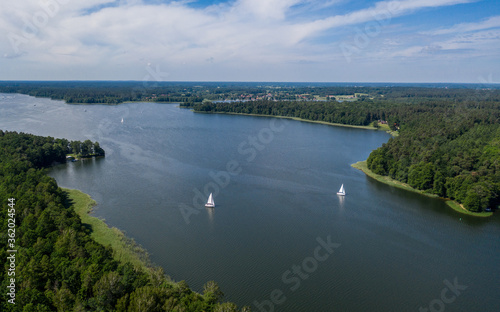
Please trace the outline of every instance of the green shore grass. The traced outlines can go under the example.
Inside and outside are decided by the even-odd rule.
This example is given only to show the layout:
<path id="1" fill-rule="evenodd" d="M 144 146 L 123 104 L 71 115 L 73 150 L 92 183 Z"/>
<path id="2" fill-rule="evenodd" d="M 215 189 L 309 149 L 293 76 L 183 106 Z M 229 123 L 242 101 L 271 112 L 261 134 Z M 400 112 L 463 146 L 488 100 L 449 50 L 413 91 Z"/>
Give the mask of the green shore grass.
<path id="1" fill-rule="evenodd" d="M 475 212 L 471 212 L 465 209 L 462 205 L 455 201 L 451 200 L 447 200 L 446 203 L 447 205 L 456 211 L 461 213 L 473 216 L 480 217 L 489 217 L 493 215 L 493 212 L 481 212 L 477 213 Z"/>
<path id="2" fill-rule="evenodd" d="M 394 137 L 399 135 L 398 131 L 395 131 L 391 130 L 388 124 L 380 124 L 377 126 L 379 126 L 378 130 L 383 130 L 390 134 Z"/>
<path id="3" fill-rule="evenodd" d="M 146 251 L 131 239 L 127 238 L 123 232 L 114 227 L 110 228 L 103 220 L 89 215 L 96 203 L 89 195 L 78 190 L 72 189 L 60 188 L 67 194 L 70 204 L 79 216 L 83 224 L 91 228 L 91 238 L 97 242 L 105 246 L 110 246 L 113 250 L 113 256 L 115 260 L 124 263 L 129 262 L 137 268 L 141 269 L 149 273 L 154 269 L 150 264 L 148 256 Z"/>
<path id="4" fill-rule="evenodd" d="M 71 157 L 75 159 L 82 159 L 99 158 L 104 157 L 103 155 L 91 154 L 84 156 L 82 156 L 78 154 L 70 153 L 71 154 L 66 154 L 66 157 L 70 156 Z"/>
<path id="5" fill-rule="evenodd" d="M 414 192 L 430 197 L 438 198 L 439 196 L 419 190 L 415 189 L 409 185 L 398 181 L 393 179 L 389 177 L 376 174 L 369 169 L 368 169 L 366 161 L 361 161 L 351 165 L 353 167 L 362 171 L 367 175 L 375 179 L 380 182 L 409 191 Z M 479 217 L 488 217 L 493 215 L 493 212 L 481 212 L 477 213 L 468 211 L 461 205 L 455 201 L 446 199 L 446 204 L 451 208 L 460 213 L 472 216 Z"/>

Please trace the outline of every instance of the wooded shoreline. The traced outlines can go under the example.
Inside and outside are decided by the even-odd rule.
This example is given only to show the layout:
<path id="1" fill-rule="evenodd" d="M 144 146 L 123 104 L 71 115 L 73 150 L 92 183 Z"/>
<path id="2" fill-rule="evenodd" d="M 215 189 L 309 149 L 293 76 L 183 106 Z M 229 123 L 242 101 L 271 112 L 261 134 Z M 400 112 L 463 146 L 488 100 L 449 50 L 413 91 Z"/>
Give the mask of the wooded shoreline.
<path id="1" fill-rule="evenodd" d="M 366 160 L 364 161 L 360 161 L 351 165 L 352 167 L 362 171 L 368 176 L 382 183 L 395 187 L 420 194 L 427 197 L 436 198 L 440 198 L 438 195 L 422 191 L 411 187 L 410 185 L 400 182 L 389 177 L 376 174 L 367 167 Z M 477 213 L 468 211 L 456 202 L 450 199 L 442 198 L 446 202 L 447 206 L 456 211 L 460 213 L 476 217 L 489 217 L 493 215 L 493 212 L 481 212 Z"/>
<path id="2" fill-rule="evenodd" d="M 208 112 L 198 111 L 191 109 L 194 113 L 207 114 L 212 114 L 235 115 L 261 117 L 274 118 L 287 119 L 304 122 L 333 126 L 353 128 L 363 129 L 370 130 L 389 130 L 384 128 L 377 128 L 373 126 L 367 126 L 353 125 L 327 122 L 323 121 L 312 120 L 295 117 L 284 116 L 274 115 L 256 114 L 246 113 L 222 112 Z"/>

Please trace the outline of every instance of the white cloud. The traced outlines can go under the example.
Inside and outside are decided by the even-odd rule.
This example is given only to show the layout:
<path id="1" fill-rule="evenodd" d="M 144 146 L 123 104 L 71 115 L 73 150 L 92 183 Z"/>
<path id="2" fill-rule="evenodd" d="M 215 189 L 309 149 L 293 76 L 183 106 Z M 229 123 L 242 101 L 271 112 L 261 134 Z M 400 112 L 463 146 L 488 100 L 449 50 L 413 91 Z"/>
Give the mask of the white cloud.
<path id="1" fill-rule="evenodd" d="M 114 71 L 131 73 L 126 78 L 118 75 L 117 79 L 142 79 L 144 63 L 151 62 L 172 70 L 171 80 L 181 79 L 185 73 L 208 75 L 207 70 L 220 69 L 220 74 L 238 70 L 258 71 L 269 66 L 282 69 L 292 64 L 296 66 L 313 63 L 319 68 L 326 62 L 345 61 L 335 42 L 320 42 L 306 40 L 320 36 L 327 30 L 379 20 L 386 20 L 412 13 L 422 8 L 445 6 L 468 2 L 472 0 L 421 0 L 381 1 L 370 7 L 345 14 L 322 18 L 301 15 L 302 9 L 315 10 L 322 8 L 330 8 L 340 1 L 300 0 L 237 0 L 202 8 L 191 7 L 187 1 L 147 4 L 140 0 L 115 1 L 111 0 L 72 1 L 66 0 L 41 0 L 49 6 L 41 7 L 38 0 L 10 2 L 0 0 L 5 10 L 0 11 L 0 28 L 3 33 L 18 37 L 14 45 L 7 37 L 0 38 L 0 66 L 27 70 L 30 64 L 41 64 L 37 67 L 57 67 L 78 68 L 94 74 L 102 71 L 112 75 Z M 407 41 L 386 39 L 392 49 L 384 55 L 415 56 L 431 43 L 412 47 Z M 497 19 L 491 18 L 480 25 L 464 24 L 456 28 L 471 29 L 496 23 Z M 444 50 L 453 48 L 453 42 L 436 42 Z M 44 14 L 48 17 L 46 21 L 36 19 Z M 455 41 L 457 48 L 461 44 Z"/>
<path id="2" fill-rule="evenodd" d="M 305 1 L 299 0 L 238 0 L 235 4 L 233 8 L 239 16 L 242 12 L 242 15 L 247 14 L 251 14 L 259 19 L 272 19 L 283 20 L 285 19 L 285 15 L 290 8 L 295 5 Z"/>
<path id="3" fill-rule="evenodd" d="M 294 41 L 297 42 L 326 30 L 339 27 L 379 20 L 389 21 L 393 18 L 407 14 L 419 9 L 433 7 L 446 6 L 471 2 L 475 0 L 404 0 L 402 1 L 384 1 L 378 2 L 370 8 L 355 11 L 344 15 L 338 15 L 315 21 L 301 24 L 293 25 L 293 32 L 295 35 Z"/>
<path id="4" fill-rule="evenodd" d="M 435 35 L 441 35 L 458 33 L 462 33 L 480 30 L 495 28 L 500 28 L 500 16 L 493 16 L 483 21 L 475 23 L 464 23 L 458 24 L 450 28 L 437 30 L 428 32 L 424 32 L 424 34 Z"/>
<path id="5" fill-rule="evenodd" d="M 383 56 L 391 58 L 396 58 L 417 59 L 428 58 L 432 55 L 434 60 L 441 59 L 447 59 L 452 58 L 456 60 L 461 59 L 469 59 L 467 60 L 479 59 L 483 57 L 496 57 L 500 48 L 500 29 L 488 30 L 464 34 L 460 34 L 440 40 L 423 36 L 421 45 L 412 45 L 408 46 L 408 44 L 396 48 L 389 51 L 383 51 L 375 52 L 372 54 L 381 57 Z M 459 53 L 459 52 L 467 51 L 467 53 Z"/>

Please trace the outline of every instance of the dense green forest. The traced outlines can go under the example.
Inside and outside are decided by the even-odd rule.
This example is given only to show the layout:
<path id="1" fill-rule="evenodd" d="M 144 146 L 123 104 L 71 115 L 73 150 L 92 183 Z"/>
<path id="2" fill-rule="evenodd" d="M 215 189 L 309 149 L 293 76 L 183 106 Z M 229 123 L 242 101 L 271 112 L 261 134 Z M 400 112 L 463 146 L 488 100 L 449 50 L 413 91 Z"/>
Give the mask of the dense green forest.
<path id="1" fill-rule="evenodd" d="M 500 140 L 499 107 L 489 109 L 478 109 L 445 111 L 438 113 L 434 111 L 423 113 L 414 118 L 403 119 L 399 137 L 391 138 L 388 143 L 371 153 L 367 161 L 368 168 L 378 174 L 387 175 L 402 182 L 407 183 L 414 188 L 432 193 L 442 197 L 453 199 L 462 204 L 468 211 L 477 212 L 498 207 L 500 198 Z"/>
<path id="2" fill-rule="evenodd" d="M 46 174 L 44 167 L 53 163 L 63 161 L 67 152 L 77 145 L 84 149 L 85 142 L 70 141 L 0 130 L 0 202 L 2 206 L 0 217 L 0 237 L 2 241 L 0 252 L 2 267 L 0 277 L 3 294 L 0 303 L 0 311 L 138 311 L 240 311 L 233 303 L 220 303 L 223 294 L 215 282 L 208 282 L 204 287 L 203 294 L 193 292 L 185 282 L 174 283 L 166 277 L 161 269 L 154 268 L 146 272 L 128 263 L 119 263 L 112 258 L 112 249 L 98 244 L 90 238 L 91 229 L 84 226 L 72 208 L 64 191 L 58 188 L 55 180 Z M 98 144 L 88 144 L 94 149 Z"/>
<path id="3" fill-rule="evenodd" d="M 198 94 L 200 90 L 195 86 L 186 87 L 182 85 L 151 82 L 147 83 L 135 82 L 0 82 L 0 92 L 25 94 L 38 97 L 47 97 L 56 100 L 63 100 L 67 103 L 102 104 L 116 104 L 133 101 L 179 102 L 193 102 L 202 101 Z"/>
<path id="4" fill-rule="evenodd" d="M 383 120 L 389 120 L 391 124 L 397 123 L 396 112 L 402 108 L 392 103 L 376 103 L 370 100 L 364 100 L 353 102 L 344 102 L 340 103 L 335 101 L 323 102 L 274 101 L 265 100 L 260 101 L 224 103 L 203 102 L 191 106 L 196 112 L 217 113 L 235 113 L 279 116 L 294 117 L 307 120 L 354 125 L 366 126 L 370 124 L 374 121 Z"/>

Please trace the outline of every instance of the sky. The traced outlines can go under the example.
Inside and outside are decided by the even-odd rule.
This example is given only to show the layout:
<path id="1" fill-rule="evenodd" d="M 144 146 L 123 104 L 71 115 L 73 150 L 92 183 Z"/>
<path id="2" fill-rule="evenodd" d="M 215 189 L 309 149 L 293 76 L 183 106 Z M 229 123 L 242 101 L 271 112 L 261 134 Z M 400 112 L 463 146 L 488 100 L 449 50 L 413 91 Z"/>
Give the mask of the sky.
<path id="1" fill-rule="evenodd" d="M 255 81 L 278 82 L 437 82 L 460 83 L 500 83 L 500 0 L 406 0 L 382 1 L 360 0 L 182 0 L 178 1 L 158 0 L 0 0 L 0 80 L 125 80 L 148 81 Z"/>

